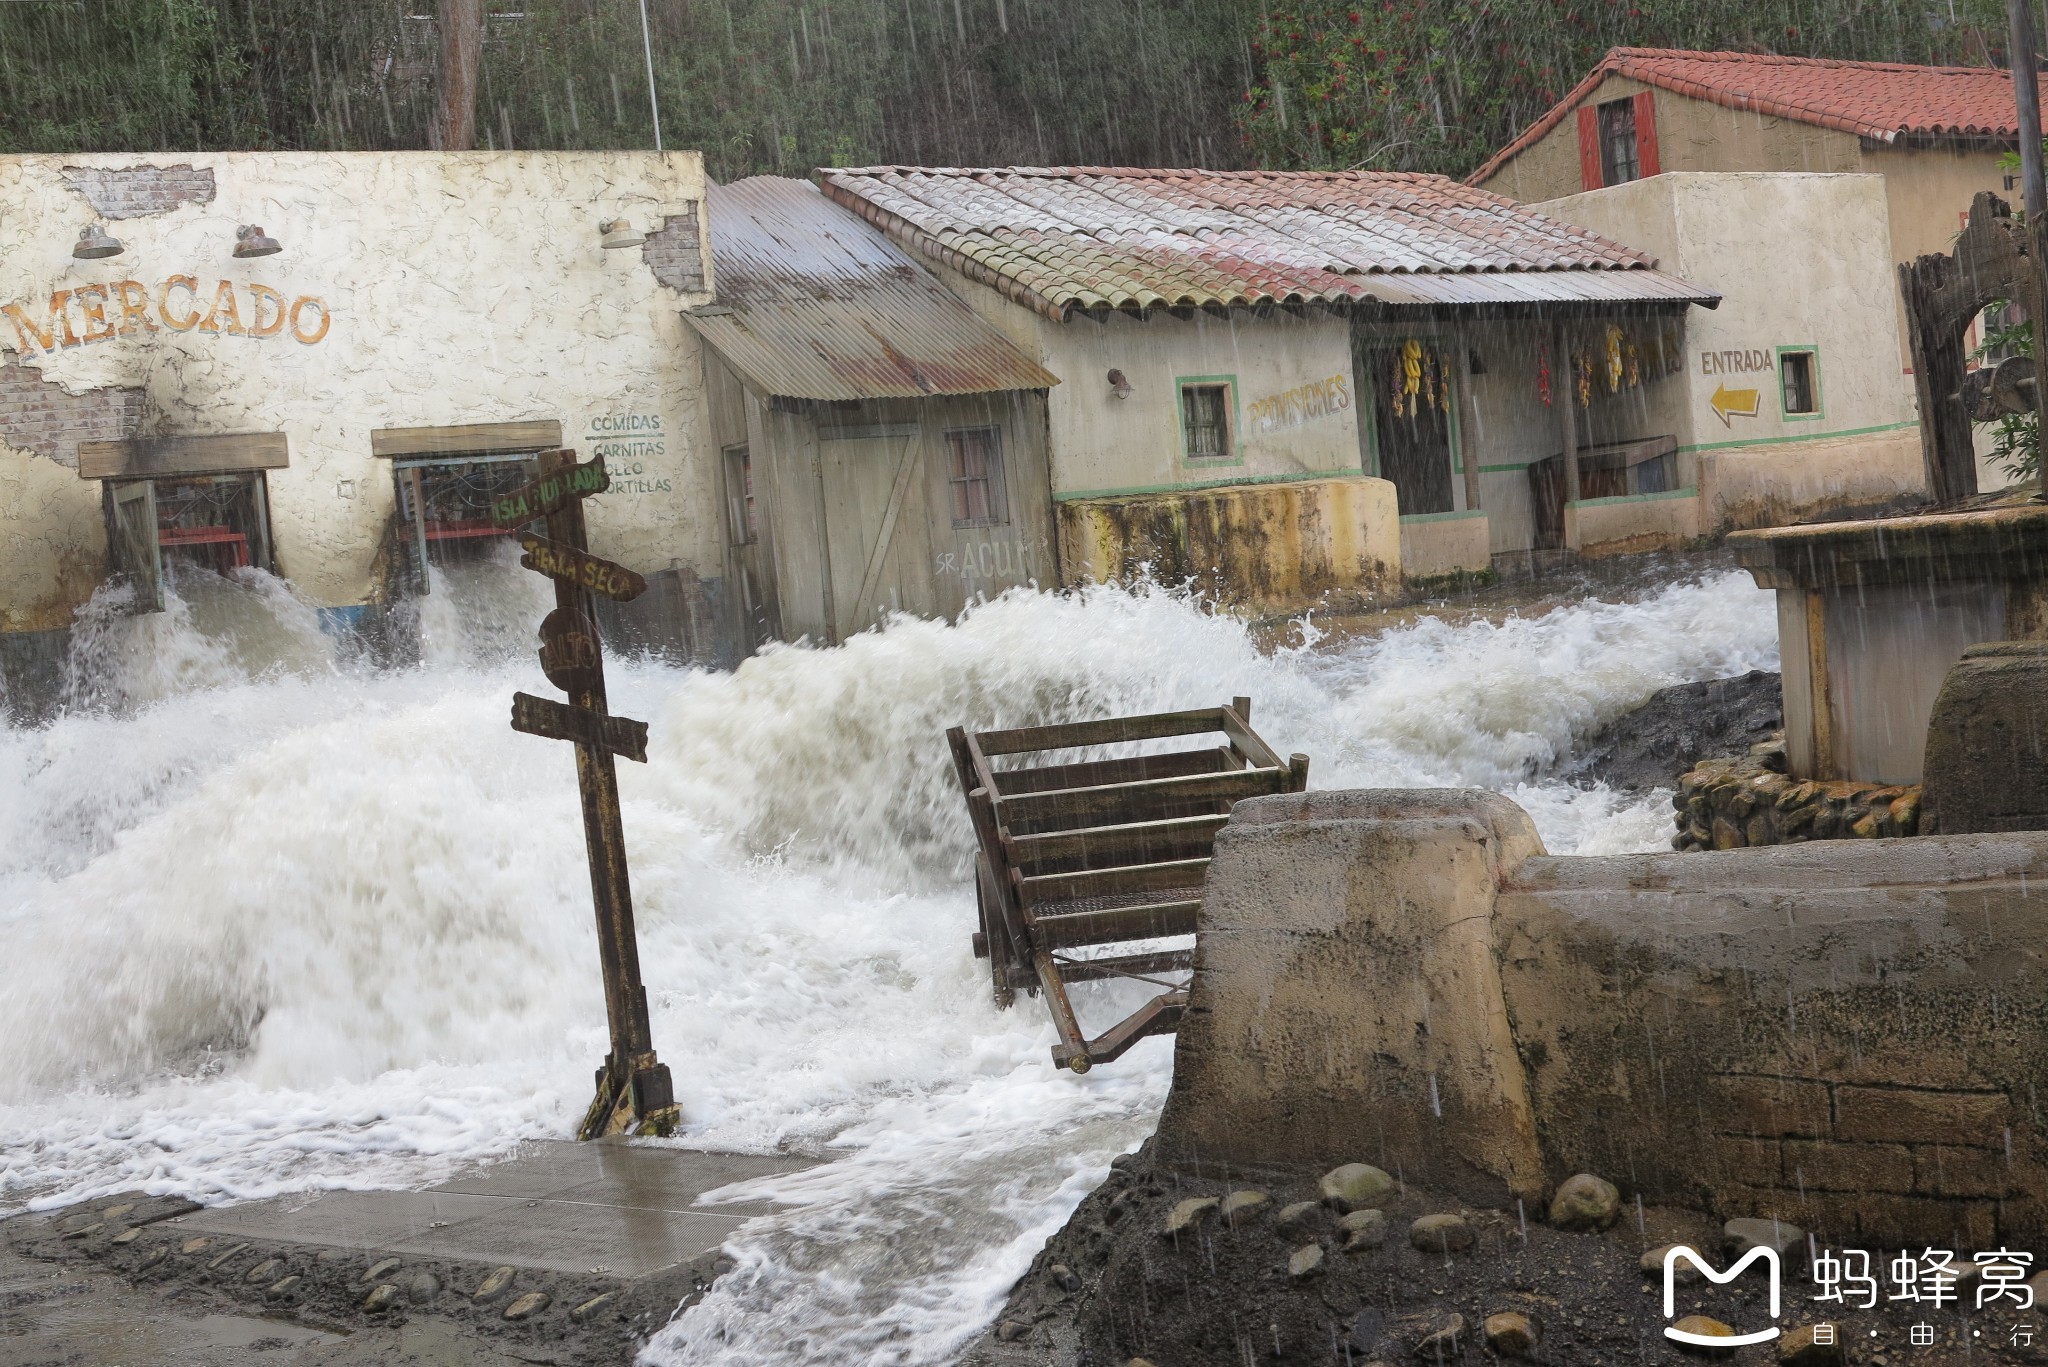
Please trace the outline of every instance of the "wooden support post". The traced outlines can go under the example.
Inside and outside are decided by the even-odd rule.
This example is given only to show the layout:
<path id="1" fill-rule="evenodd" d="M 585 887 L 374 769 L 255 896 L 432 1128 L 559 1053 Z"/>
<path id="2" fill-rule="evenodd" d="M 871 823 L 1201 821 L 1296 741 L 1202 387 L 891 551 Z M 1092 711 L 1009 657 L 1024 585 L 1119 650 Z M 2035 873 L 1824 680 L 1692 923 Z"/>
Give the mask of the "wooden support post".
<path id="1" fill-rule="evenodd" d="M 1476 511 L 1482 508 L 1481 497 L 1479 459 L 1473 438 L 1479 424 L 1469 419 L 1477 415 L 1476 399 L 1472 391 L 1471 350 L 1461 333 L 1456 336 L 1460 404 L 1464 406 L 1460 421 L 1458 452 L 1462 473 L 1466 511 Z"/>
<path id="2" fill-rule="evenodd" d="M 1561 386 L 1554 385 L 1554 392 L 1561 392 L 1559 406 L 1564 465 L 1563 472 L 1564 502 L 1567 508 L 1581 499 L 1581 490 L 1578 454 L 1580 432 L 1577 393 L 1576 369 L 1570 353 L 1568 329 L 1561 322 L 1555 329 L 1555 346 L 1560 360 Z M 1569 550 L 1569 537 L 1564 542 Z"/>

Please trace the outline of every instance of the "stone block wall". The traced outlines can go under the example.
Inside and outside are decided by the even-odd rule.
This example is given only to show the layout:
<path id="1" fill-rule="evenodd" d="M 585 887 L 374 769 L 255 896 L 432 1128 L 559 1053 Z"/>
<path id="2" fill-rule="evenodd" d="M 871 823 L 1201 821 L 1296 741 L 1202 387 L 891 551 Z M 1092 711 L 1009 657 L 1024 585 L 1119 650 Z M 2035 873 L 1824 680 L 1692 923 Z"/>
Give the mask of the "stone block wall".
<path id="1" fill-rule="evenodd" d="M 1315 1170 L 1348 1161 L 1373 1162 L 1474 1201 L 1538 1203 L 1570 1173 L 1594 1171 L 1645 1202 L 1784 1219 L 1839 1244 L 1980 1248 L 2048 1233 L 2048 1130 L 2039 1114 L 2048 1068 L 2048 832 L 1821 842 L 1707 853 L 1557 859 L 1543 854 L 1525 814 L 1498 795 L 1458 792 L 1311 793 L 1242 803 L 1218 841 L 1206 888 L 1194 983 L 1159 1141 L 1162 1158 L 1183 1166 Z"/>
<path id="2" fill-rule="evenodd" d="M 1701 762 L 1683 776 L 1672 802 L 1677 811 L 1671 845 L 1678 850 L 1722 850 L 1833 839 L 1866 839 L 1917 835 L 1920 828 L 1922 786 L 1835 780 L 1798 780 L 1788 775 L 1783 737 L 1782 733 L 1752 748 L 1748 755 Z"/>

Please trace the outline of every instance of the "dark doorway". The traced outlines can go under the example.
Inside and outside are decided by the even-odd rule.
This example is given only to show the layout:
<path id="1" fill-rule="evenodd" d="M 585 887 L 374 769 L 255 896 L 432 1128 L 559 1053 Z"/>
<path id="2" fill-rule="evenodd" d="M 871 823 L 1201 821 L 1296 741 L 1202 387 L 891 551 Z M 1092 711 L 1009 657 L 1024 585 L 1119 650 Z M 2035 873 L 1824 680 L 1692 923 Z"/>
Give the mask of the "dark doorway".
<path id="1" fill-rule="evenodd" d="M 1429 391 L 1401 395 L 1398 414 L 1389 376 L 1401 365 L 1399 352 L 1385 350 L 1366 353 L 1365 375 L 1376 382 L 1369 385 L 1374 397 L 1374 416 L 1380 475 L 1395 485 L 1400 516 L 1454 511 L 1449 405 L 1435 387 L 1440 382 L 1441 367 L 1431 374 Z"/>

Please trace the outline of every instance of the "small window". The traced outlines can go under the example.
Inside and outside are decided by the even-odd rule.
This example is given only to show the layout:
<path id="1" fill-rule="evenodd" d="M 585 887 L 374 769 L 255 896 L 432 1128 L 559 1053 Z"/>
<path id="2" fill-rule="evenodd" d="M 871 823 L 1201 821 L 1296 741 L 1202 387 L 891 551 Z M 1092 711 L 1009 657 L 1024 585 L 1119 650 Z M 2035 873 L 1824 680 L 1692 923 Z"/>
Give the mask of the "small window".
<path id="1" fill-rule="evenodd" d="M 944 433 L 949 460 L 949 484 L 952 501 L 952 525 L 957 528 L 982 527 L 1007 524 L 1010 520 L 998 428 L 992 426 L 952 430 Z"/>
<path id="2" fill-rule="evenodd" d="M 1230 386 L 1225 383 L 1184 384 L 1181 389 L 1182 417 L 1186 458 L 1190 460 L 1213 460 L 1230 458 L 1232 454 L 1232 436 L 1230 422 Z"/>
<path id="3" fill-rule="evenodd" d="M 1780 354 L 1782 411 L 1787 415 L 1818 414 L 1819 408 L 1813 351 L 1788 351 Z"/>
<path id="4" fill-rule="evenodd" d="M 1598 112 L 1603 184 L 1610 186 L 1630 182 L 1641 177 L 1634 101 L 1632 97 L 1600 104 Z"/>
<path id="5" fill-rule="evenodd" d="M 729 517 L 729 530 L 732 545 L 739 546 L 756 544 L 759 538 L 755 493 L 752 486 L 750 448 L 743 445 L 724 449 Z"/>

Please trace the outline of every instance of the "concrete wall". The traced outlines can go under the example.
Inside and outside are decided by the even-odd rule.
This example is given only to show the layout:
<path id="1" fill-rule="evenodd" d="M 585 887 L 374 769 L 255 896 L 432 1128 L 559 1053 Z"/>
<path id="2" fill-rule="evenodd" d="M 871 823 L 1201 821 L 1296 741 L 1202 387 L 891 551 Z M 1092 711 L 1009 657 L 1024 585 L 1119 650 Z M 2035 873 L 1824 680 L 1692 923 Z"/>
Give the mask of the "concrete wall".
<path id="1" fill-rule="evenodd" d="M 1453 789 L 1295 794 L 1240 803 L 1218 840 L 1204 895 L 1194 984 L 1160 1132 L 1161 1155 L 1175 1164 L 1314 1172 L 1361 1160 L 1472 1201 L 1537 1203 L 1568 1174 L 1592 1170 L 1648 1202 L 1685 1204 L 1727 1215 L 1777 1215 L 1838 1244 L 1919 1242 L 1969 1249 L 2039 1233 L 2048 1191 L 2048 1147 L 2035 1102 L 2048 1083 L 2048 981 L 2026 966 L 2048 951 L 2048 833 L 1839 842 L 1710 853 L 1574 858 L 1547 857 L 1524 812 L 1499 795 Z"/>
<path id="2" fill-rule="evenodd" d="M 0 321 L 0 629 L 62 628 L 105 571 L 99 484 L 76 475 L 78 440 L 178 434 L 284 432 L 291 463 L 266 475 L 278 567 L 318 606 L 353 606 L 372 595 L 372 565 L 395 501 L 390 463 L 370 454 L 374 430 L 552 419 L 583 456 L 606 450 L 615 487 L 589 504 L 593 546 L 643 572 L 682 562 L 716 578 L 721 551 L 714 463 L 700 459 L 701 366 L 678 310 L 712 297 L 700 212 L 705 182 L 697 153 L 110 155 L 0 158 L 0 271 Z M 103 220 L 127 251 L 107 260 L 75 260 L 69 253 L 82 227 Z M 641 249 L 600 250 L 598 222 L 619 216 L 655 236 Z M 237 224 L 258 223 L 284 244 L 279 255 L 233 260 Z"/>
<path id="3" fill-rule="evenodd" d="M 1397 517 L 1392 483 L 1354 474 L 1350 477 L 1215 487 L 1176 493 L 1065 500 L 1056 504 L 1061 572 L 1067 584 L 1121 580 L 1146 572 L 1163 582 L 1192 581 L 1226 601 L 1257 607 L 1288 608 L 1334 595 L 1347 606 L 1359 606 L 1376 595 L 1400 587 L 1404 530 Z"/>
<path id="4" fill-rule="evenodd" d="M 1723 293 L 1723 303 L 1714 311 L 1693 310 L 1687 321 L 1685 383 L 1670 417 L 1683 453 L 1695 457 L 1703 495 L 1702 528 L 1711 532 L 1781 523 L 1840 508 L 1866 506 L 1916 496 L 1923 489 L 1910 385 L 1899 373 L 1900 332 L 1886 181 L 1875 175 L 1680 172 L 1538 204 L 1538 210 L 1637 246 L 1657 258 L 1661 267 Z M 1790 348 L 1816 351 L 1820 412 L 1809 416 L 1784 411 L 1778 354 Z M 1756 412 L 1744 412 L 1753 391 Z"/>
<path id="5" fill-rule="evenodd" d="M 1410 582 L 1483 572 L 1491 568 L 1491 537 L 1488 515 L 1480 509 L 1447 513 L 1404 516 L 1399 521 L 1401 576 Z"/>

